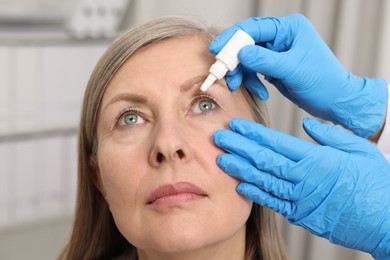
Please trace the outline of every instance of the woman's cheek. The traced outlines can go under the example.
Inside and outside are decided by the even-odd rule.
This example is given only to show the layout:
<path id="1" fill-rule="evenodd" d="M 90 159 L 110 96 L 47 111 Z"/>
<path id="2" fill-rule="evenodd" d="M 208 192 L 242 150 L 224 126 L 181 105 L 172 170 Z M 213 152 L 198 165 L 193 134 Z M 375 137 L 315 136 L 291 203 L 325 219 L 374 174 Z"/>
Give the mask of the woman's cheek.
<path id="1" fill-rule="evenodd" d="M 133 173 L 137 171 L 137 161 L 139 164 L 140 160 L 141 148 L 139 149 L 133 145 L 127 145 L 126 142 L 115 142 L 111 141 L 103 142 L 99 144 L 98 151 L 98 161 L 99 173 L 101 177 L 102 183 L 107 194 L 109 197 L 111 192 L 120 191 L 124 186 L 125 188 L 134 183 L 131 179 L 132 178 L 136 179 L 138 176 Z"/>
<path id="2" fill-rule="evenodd" d="M 201 132 L 207 136 L 212 136 L 212 135 L 216 130 L 223 129 L 229 129 L 228 125 L 230 121 L 233 117 L 224 111 L 223 112 L 220 108 L 218 111 L 213 111 L 208 114 L 203 115 L 194 117 L 190 119 L 190 127 L 191 127 L 197 132 Z"/>

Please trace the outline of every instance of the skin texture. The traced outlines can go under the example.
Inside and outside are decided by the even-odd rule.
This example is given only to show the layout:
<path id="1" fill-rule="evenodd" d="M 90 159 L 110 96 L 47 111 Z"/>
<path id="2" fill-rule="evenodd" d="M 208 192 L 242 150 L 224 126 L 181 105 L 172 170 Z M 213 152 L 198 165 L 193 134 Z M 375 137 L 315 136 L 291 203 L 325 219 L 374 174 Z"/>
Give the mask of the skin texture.
<path id="1" fill-rule="evenodd" d="M 224 80 L 218 81 L 205 94 L 198 89 L 208 74 L 208 70 L 213 60 L 208 51 L 206 41 L 195 35 L 167 40 L 147 46 L 130 57 L 116 74 L 105 92 L 100 109 L 97 128 L 98 138 L 98 148 L 97 159 L 99 171 L 97 185 L 108 203 L 117 226 L 126 239 L 137 248 L 140 259 L 244 259 L 245 241 L 245 225 L 253 204 L 235 191 L 238 181 L 224 173 L 216 164 L 216 158 L 222 151 L 213 144 L 212 134 L 215 130 L 225 128 L 233 117 L 252 119 L 249 107 L 241 91 L 230 92 Z M 202 196 L 185 194 L 177 200 L 172 197 L 154 204 L 148 204 L 148 198 L 151 192 L 162 185 L 175 183 L 186 182 L 197 186 L 203 190 Z M 209 106 L 213 104 L 210 110 L 202 111 L 200 105 Z M 129 119 L 135 119 L 136 124 L 128 125 Z"/>

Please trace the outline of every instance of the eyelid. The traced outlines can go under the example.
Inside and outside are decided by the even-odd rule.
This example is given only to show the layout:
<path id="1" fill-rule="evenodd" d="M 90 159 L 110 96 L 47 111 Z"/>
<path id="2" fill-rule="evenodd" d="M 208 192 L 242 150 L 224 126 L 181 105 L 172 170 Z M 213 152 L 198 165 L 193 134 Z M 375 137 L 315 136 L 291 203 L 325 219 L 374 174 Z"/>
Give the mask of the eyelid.
<path id="1" fill-rule="evenodd" d="M 207 94 L 201 94 L 196 96 L 195 96 L 191 103 L 191 107 L 192 106 L 197 102 L 202 99 L 210 99 L 216 103 L 218 106 L 218 101 L 213 97 Z"/>
<path id="2" fill-rule="evenodd" d="M 221 108 L 221 107 L 216 99 L 216 98 L 213 97 L 207 94 L 202 94 L 195 96 L 192 101 L 190 106 L 191 108 L 198 102 L 203 99 L 207 99 L 211 100 L 214 104 L 216 106 L 220 108 Z"/>
<path id="3" fill-rule="evenodd" d="M 126 113 L 130 111 L 134 111 L 134 109 L 130 107 L 128 107 L 123 109 L 116 115 L 115 120 L 116 121 L 117 121 Z"/>

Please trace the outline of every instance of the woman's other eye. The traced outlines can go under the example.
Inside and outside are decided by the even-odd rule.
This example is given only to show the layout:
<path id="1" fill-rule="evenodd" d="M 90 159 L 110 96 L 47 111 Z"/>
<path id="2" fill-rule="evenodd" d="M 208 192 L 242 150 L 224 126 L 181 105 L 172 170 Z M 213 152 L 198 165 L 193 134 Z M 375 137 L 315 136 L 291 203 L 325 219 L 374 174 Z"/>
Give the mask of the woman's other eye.
<path id="1" fill-rule="evenodd" d="M 126 109 L 126 110 L 120 113 L 117 118 L 117 124 L 120 126 L 130 126 L 144 123 L 145 121 L 141 115 L 139 115 L 139 113 L 131 109 Z"/>
<path id="2" fill-rule="evenodd" d="M 197 114 L 206 113 L 211 111 L 215 109 L 217 105 L 216 103 L 211 97 L 202 95 L 204 96 L 197 96 L 192 103 L 193 103 L 192 108 L 193 113 Z"/>

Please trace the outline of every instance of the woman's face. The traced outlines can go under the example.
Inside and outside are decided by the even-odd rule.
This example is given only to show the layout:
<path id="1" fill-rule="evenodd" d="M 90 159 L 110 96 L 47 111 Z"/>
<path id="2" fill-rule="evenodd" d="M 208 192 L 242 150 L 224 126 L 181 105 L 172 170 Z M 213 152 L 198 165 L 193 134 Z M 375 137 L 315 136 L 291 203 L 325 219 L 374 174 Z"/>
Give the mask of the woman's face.
<path id="1" fill-rule="evenodd" d="M 216 163 L 216 158 L 222 151 L 213 144 L 212 133 L 218 129 L 227 128 L 229 120 L 235 117 L 251 119 L 250 109 L 241 91 L 230 92 L 223 80 L 218 81 L 204 94 L 199 88 L 208 74 L 208 70 L 213 58 L 208 51 L 206 42 L 198 36 L 187 37 L 165 40 L 142 49 L 130 57 L 113 78 L 104 95 L 98 121 L 98 150 L 97 157 L 99 172 L 98 186 L 108 204 L 117 226 L 126 239 L 138 249 L 140 255 L 158 253 L 180 253 L 224 244 L 232 247 L 239 241 L 241 248 L 245 241 L 245 224 L 251 211 L 252 203 L 236 192 L 237 180 L 229 176 L 219 169 Z"/>

